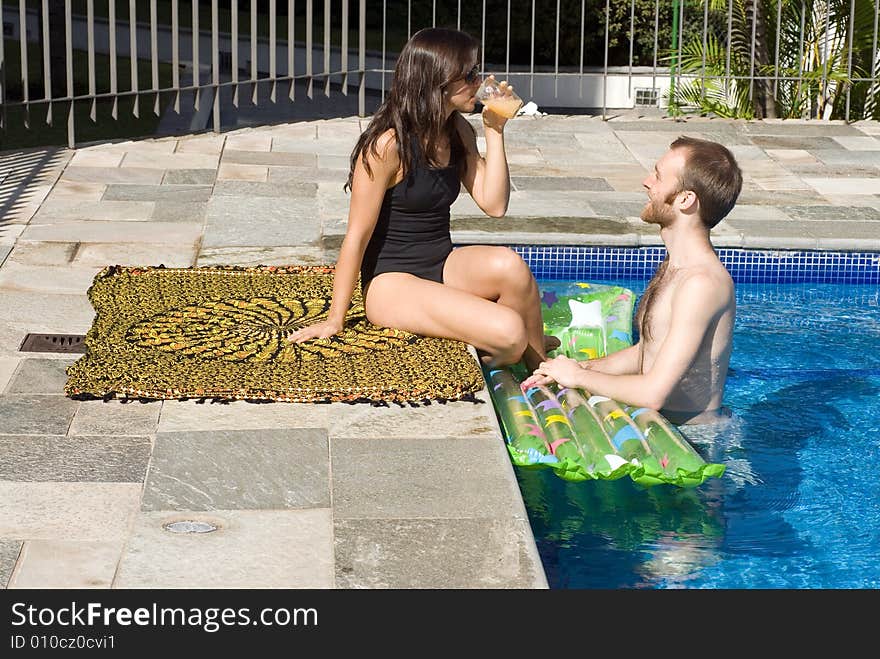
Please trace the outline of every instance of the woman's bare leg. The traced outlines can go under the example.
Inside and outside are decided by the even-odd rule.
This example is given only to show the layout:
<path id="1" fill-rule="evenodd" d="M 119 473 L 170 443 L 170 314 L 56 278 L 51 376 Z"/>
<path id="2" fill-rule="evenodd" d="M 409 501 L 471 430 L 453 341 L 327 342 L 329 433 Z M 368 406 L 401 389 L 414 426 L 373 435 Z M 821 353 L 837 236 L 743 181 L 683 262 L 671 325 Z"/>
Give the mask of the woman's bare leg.
<path id="1" fill-rule="evenodd" d="M 528 266 L 518 254 L 507 247 L 493 246 L 466 246 L 455 249 L 447 259 L 444 269 L 444 284 L 467 292 L 511 309 L 519 315 L 525 327 L 528 346 L 522 357 L 527 367 L 534 369 L 546 356 L 545 344 L 538 286 Z"/>
<path id="2" fill-rule="evenodd" d="M 483 362 L 489 365 L 506 365 L 518 362 L 528 346 L 527 332 L 521 316 L 514 310 L 463 290 L 403 273 L 386 273 L 376 276 L 370 283 L 364 296 L 368 320 L 377 325 L 397 328 L 427 336 L 460 340 L 471 344 L 484 355 Z"/>

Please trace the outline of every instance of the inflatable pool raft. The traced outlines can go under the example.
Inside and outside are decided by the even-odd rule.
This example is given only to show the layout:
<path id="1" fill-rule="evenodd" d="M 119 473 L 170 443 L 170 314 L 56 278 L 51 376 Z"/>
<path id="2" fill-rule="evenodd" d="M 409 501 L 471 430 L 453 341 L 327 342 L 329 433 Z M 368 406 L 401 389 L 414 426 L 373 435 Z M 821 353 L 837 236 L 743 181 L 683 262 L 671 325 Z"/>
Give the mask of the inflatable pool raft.
<path id="1" fill-rule="evenodd" d="M 706 462 L 674 426 L 655 410 L 626 406 L 606 397 L 595 396 L 584 390 L 542 386 L 522 390 L 521 383 L 529 374 L 521 364 L 510 367 L 483 370 L 513 463 L 521 467 L 550 468 L 560 477 L 568 481 L 611 480 L 628 476 L 634 481 L 647 486 L 665 483 L 685 487 L 698 486 L 708 478 L 721 476 L 725 466 Z M 582 283 L 548 286 L 542 290 L 542 307 L 546 332 L 559 338 L 562 345 L 550 355 L 563 354 L 578 360 L 598 358 L 632 344 L 633 292 L 621 287 Z"/>

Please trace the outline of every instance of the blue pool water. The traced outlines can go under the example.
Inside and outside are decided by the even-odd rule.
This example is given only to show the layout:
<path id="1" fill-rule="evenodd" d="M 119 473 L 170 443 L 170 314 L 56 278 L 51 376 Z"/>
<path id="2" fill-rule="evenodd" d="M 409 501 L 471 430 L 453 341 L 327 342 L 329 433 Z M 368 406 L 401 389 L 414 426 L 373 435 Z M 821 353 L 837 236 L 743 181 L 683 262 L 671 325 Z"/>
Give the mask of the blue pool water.
<path id="1" fill-rule="evenodd" d="M 714 436 L 698 436 L 680 428 L 707 461 L 725 463 L 726 474 L 690 490 L 664 486 L 645 489 L 628 480 L 569 483 L 547 471 L 516 470 L 550 588 L 880 588 L 880 290 L 877 285 L 805 283 L 795 284 L 741 284 L 737 285 L 737 320 L 725 403 L 734 410 L 735 422 Z M 640 296 L 646 281 L 589 281 L 623 284 Z"/>

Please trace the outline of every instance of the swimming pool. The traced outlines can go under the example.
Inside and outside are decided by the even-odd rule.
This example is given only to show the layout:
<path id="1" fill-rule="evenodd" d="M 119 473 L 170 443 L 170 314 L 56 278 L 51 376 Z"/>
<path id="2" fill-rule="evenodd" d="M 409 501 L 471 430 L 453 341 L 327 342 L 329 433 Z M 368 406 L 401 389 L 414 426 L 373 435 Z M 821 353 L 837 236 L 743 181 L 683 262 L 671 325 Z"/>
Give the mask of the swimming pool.
<path id="1" fill-rule="evenodd" d="M 735 423 L 712 437 L 684 433 L 708 461 L 725 463 L 727 473 L 691 491 L 662 486 L 644 489 L 628 480 L 569 483 L 546 471 L 516 470 L 550 588 L 880 588 L 880 483 L 874 473 L 880 462 L 880 289 L 876 255 L 838 254 L 845 266 L 835 268 L 809 254 L 791 267 L 769 267 L 763 254 L 730 249 L 726 263 L 737 281 L 737 320 L 725 403 L 735 411 Z M 529 264 L 544 282 L 564 270 L 564 279 L 624 285 L 640 295 L 657 261 L 653 252 L 648 263 L 633 250 L 611 250 L 614 259 L 597 258 L 598 271 L 589 254 L 579 267 L 562 255 L 555 270 L 533 258 Z M 771 262 L 792 258 L 791 254 L 772 253 Z M 737 262 L 757 264 L 737 272 Z M 533 248 L 521 248 L 528 263 Z M 865 267 L 850 267 L 853 257 Z"/>

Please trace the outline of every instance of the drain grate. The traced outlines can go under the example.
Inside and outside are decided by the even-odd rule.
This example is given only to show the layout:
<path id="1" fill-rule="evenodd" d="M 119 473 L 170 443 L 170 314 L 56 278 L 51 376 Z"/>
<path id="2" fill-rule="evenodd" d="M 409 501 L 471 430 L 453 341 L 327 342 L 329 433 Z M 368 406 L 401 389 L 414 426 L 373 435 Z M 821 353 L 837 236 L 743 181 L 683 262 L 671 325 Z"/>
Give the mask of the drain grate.
<path id="1" fill-rule="evenodd" d="M 20 348 L 21 352 L 77 353 L 85 353 L 84 335 L 56 334 L 38 334 L 28 333 L 25 337 Z"/>
<path id="2" fill-rule="evenodd" d="M 199 533 L 210 533 L 215 531 L 219 528 L 217 526 L 208 522 L 188 520 L 179 520 L 181 521 L 169 522 L 162 527 L 169 532 L 182 534 Z"/>

